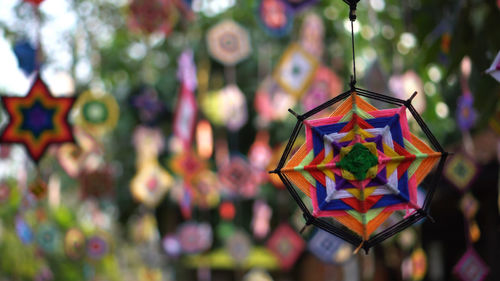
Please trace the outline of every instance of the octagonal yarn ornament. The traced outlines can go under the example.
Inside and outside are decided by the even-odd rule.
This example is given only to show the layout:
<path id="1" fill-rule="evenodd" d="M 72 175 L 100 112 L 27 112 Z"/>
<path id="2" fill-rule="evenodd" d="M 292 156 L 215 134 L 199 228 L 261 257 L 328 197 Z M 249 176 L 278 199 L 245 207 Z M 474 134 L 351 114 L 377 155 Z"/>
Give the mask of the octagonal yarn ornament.
<path id="1" fill-rule="evenodd" d="M 58 143 L 73 142 L 74 140 L 70 126 L 68 122 L 68 115 L 74 103 L 74 98 L 54 98 L 45 84 L 38 73 L 35 80 L 28 93 L 25 97 L 10 97 L 2 96 L 1 99 L 4 107 L 10 117 L 7 125 L 0 136 L 0 143 L 19 143 L 25 146 L 30 157 L 36 162 L 40 160 L 49 145 Z"/>
<path id="2" fill-rule="evenodd" d="M 279 262 L 280 266 L 283 270 L 287 270 L 291 269 L 301 254 L 305 247 L 305 243 L 302 238 L 302 237 L 297 234 L 294 229 L 290 227 L 287 223 L 283 223 L 277 227 L 267 242 L 267 248 L 275 255 Z"/>
<path id="3" fill-rule="evenodd" d="M 48 254 L 52 254 L 57 252 L 61 246 L 60 232 L 55 226 L 49 223 L 44 223 L 38 227 L 36 234 L 36 239 L 37 245 L 41 248 L 43 252 Z"/>
<path id="4" fill-rule="evenodd" d="M 75 113 L 76 115 L 75 122 L 92 135 L 101 136 L 111 131 L 117 124 L 119 117 L 119 107 L 117 101 L 111 94 L 100 92 L 86 91 L 79 96 L 75 104 Z"/>
<path id="5" fill-rule="evenodd" d="M 429 215 L 427 211 L 433 192 L 429 192 L 423 206 L 418 202 L 417 187 L 439 161 L 439 165 L 431 187 L 433 191 L 447 155 L 411 104 L 411 99 L 406 101 L 356 88 L 354 88 L 302 115 L 292 112 L 297 116 L 298 120 L 288 145 L 274 173 L 279 176 L 304 213 L 308 225 L 312 224 L 366 251 L 373 246 Z M 410 131 L 406 115 L 408 109 L 438 152 L 435 151 Z M 294 155 L 285 163 L 303 124 L 306 130 L 306 141 Z M 379 110 L 368 103 L 361 96 L 388 102 L 400 106 L 392 109 Z M 312 120 L 307 119 L 341 100 L 345 100 L 329 117 Z M 406 212 L 406 216 L 391 226 L 379 228 L 395 212 Z M 294 186 L 310 198 L 313 206 L 312 211 L 307 208 Z"/>
<path id="6" fill-rule="evenodd" d="M 489 272 L 489 268 L 477 253 L 472 247 L 470 247 L 455 266 L 453 269 L 453 273 L 462 281 L 481 281 L 485 279 Z"/>
<path id="7" fill-rule="evenodd" d="M 343 86 L 343 84 L 338 76 L 329 68 L 324 66 L 319 66 L 315 74 L 314 78 L 309 88 L 302 98 L 301 101 L 303 108 L 307 111 L 311 110 L 319 104 L 327 101 L 341 93 Z M 327 118 L 327 115 L 323 116 Z"/>
<path id="8" fill-rule="evenodd" d="M 471 185 L 479 174 L 479 168 L 478 166 L 471 157 L 463 153 L 458 153 L 453 155 L 449 161 L 445 165 L 443 173 L 446 179 L 462 193 L 466 191 Z"/>
<path id="9" fill-rule="evenodd" d="M 133 29 L 142 31 L 148 34 L 155 32 L 162 32 L 167 35 L 171 33 L 179 18 L 179 14 L 177 9 L 174 4 L 174 1 L 168 0 L 133 0 L 130 4 L 129 8 L 130 12 L 129 19 L 129 26 Z"/>
<path id="10" fill-rule="evenodd" d="M 182 250 L 182 252 L 188 254 L 192 254 L 200 252 L 207 250 L 211 247 L 213 240 L 213 236 L 212 229 L 210 225 L 206 223 L 200 223 L 189 221 L 179 226 L 177 233 Z"/>
<path id="11" fill-rule="evenodd" d="M 250 38 L 247 30 L 237 23 L 231 20 L 224 20 L 211 28 L 207 34 L 207 39 L 208 50 L 211 56 L 222 64 L 228 66 L 232 66 L 247 58 L 251 52 Z"/>
<path id="12" fill-rule="evenodd" d="M 103 258 L 109 251 L 109 244 L 107 240 L 103 236 L 99 235 L 96 234 L 88 238 L 86 245 L 87 247 L 87 255 L 90 259 L 95 260 L 99 260 Z"/>
<path id="13" fill-rule="evenodd" d="M 269 35 L 277 37 L 281 37 L 287 35 L 290 31 L 293 25 L 293 20 L 294 18 L 292 9 L 281 0 L 261 0 L 259 4 L 258 10 L 258 14 L 259 20 L 263 28 Z"/>
<path id="14" fill-rule="evenodd" d="M 279 62 L 277 67 L 274 71 L 274 78 L 279 85 L 288 93 L 298 99 L 301 97 L 308 88 L 313 78 L 317 68 L 318 62 L 316 58 L 308 53 L 298 44 L 295 43 L 290 45 L 284 53 Z"/>

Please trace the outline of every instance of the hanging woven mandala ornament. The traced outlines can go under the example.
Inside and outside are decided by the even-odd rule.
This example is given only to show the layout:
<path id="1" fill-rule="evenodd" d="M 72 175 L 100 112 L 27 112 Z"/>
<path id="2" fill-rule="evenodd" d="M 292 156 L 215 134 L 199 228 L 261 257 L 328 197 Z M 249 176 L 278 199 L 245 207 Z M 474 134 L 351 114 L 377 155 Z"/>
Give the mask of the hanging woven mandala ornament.
<path id="1" fill-rule="evenodd" d="M 167 35 L 171 33 L 179 18 L 178 12 L 172 0 L 133 0 L 129 7 L 130 12 L 129 19 L 129 26 L 135 30 L 140 30 L 148 34 L 155 32 L 162 32 Z"/>
<path id="2" fill-rule="evenodd" d="M 288 144 L 276 169 L 272 172 L 279 176 L 303 212 L 306 219 L 306 226 L 312 224 L 356 246 L 358 250 L 362 248 L 367 251 L 372 247 L 426 217 L 430 217 L 428 212 L 430 203 L 447 155 L 413 106 L 412 101 L 416 93 L 407 100 L 403 100 L 361 89 L 356 87 L 356 76 L 353 74 L 350 90 L 302 115 L 292 112 L 298 120 Z M 438 167 L 423 205 L 418 202 L 417 187 L 439 161 Z M 433 149 L 410 131 L 406 114 L 408 110 L 431 142 Z M 289 160 L 290 151 L 300 131 L 305 126 L 306 141 Z M 343 100 L 340 105 L 328 118 L 309 119 L 314 115 Z M 393 108 L 380 110 L 369 104 L 362 96 L 397 106 Z M 355 17 L 356 0 L 346 2 L 350 4 L 350 17 L 352 30 Z M 300 197 L 298 190 L 310 198 L 313 206 L 312 210 L 308 209 Z M 391 217 L 399 217 L 401 212 L 406 215 L 390 226 L 379 227 Z"/>
<path id="3" fill-rule="evenodd" d="M 313 79 L 318 63 L 317 59 L 304 50 L 299 45 L 294 43 L 287 48 L 280 60 L 277 67 L 274 72 L 274 78 L 281 87 L 291 95 L 298 99 L 305 93 Z"/>
<path id="4" fill-rule="evenodd" d="M 293 107 L 295 103 L 294 99 L 278 85 L 272 77 L 266 77 L 262 82 L 257 90 L 255 94 L 254 105 L 255 109 L 259 115 L 259 121 L 264 124 L 268 124 L 272 121 L 282 121 L 286 119 L 287 115 L 287 109 Z"/>
<path id="5" fill-rule="evenodd" d="M 290 31 L 293 25 L 293 13 L 292 9 L 281 0 L 261 0 L 259 4 L 258 11 L 258 15 L 260 22 L 264 29 L 269 35 L 277 37 L 281 37 L 287 35 Z"/>
<path id="6" fill-rule="evenodd" d="M 337 96 L 342 90 L 344 86 L 339 77 L 329 68 L 324 66 L 319 66 L 315 74 L 314 78 L 308 90 L 304 95 L 301 100 L 303 108 L 307 111 L 311 110 L 316 107 L 320 103 L 325 102 Z M 330 115 L 326 112 L 324 117 Z"/>
<path id="7" fill-rule="evenodd" d="M 449 161 L 445 165 L 443 173 L 446 179 L 456 187 L 459 192 L 463 193 L 468 190 L 471 185 L 479 174 L 479 167 L 471 157 L 466 154 L 462 153 L 457 153 L 451 157 Z"/>
<path id="8" fill-rule="evenodd" d="M 68 115 L 74 103 L 74 98 L 54 98 L 45 84 L 38 73 L 34 82 L 26 97 L 10 97 L 2 96 L 1 99 L 10 119 L 0 137 L 0 143 L 20 143 L 25 146 L 30 157 L 36 162 L 38 162 L 50 144 L 70 142 L 74 141 L 71 128 L 68 122 Z"/>
<path id="9" fill-rule="evenodd" d="M 472 247 L 469 247 L 466 252 L 455 266 L 453 269 L 453 273 L 462 281 L 481 281 L 485 279 L 489 272 L 489 268 L 482 259 Z"/>
<path id="10" fill-rule="evenodd" d="M 310 240 L 308 242 L 307 249 L 312 253 L 319 259 L 325 263 L 332 264 L 342 264 L 348 261 L 353 255 L 353 248 L 350 244 L 339 238 L 335 236 L 333 236 L 327 232 L 320 229 L 317 229 Z"/>
<path id="11" fill-rule="evenodd" d="M 285 223 L 283 223 L 277 227 L 267 242 L 267 248 L 275 255 L 279 262 L 280 266 L 283 270 L 287 270 L 291 269 L 297 260 L 300 256 L 305 247 L 305 243 L 302 238 L 295 231 L 295 230 Z"/>
<path id="12" fill-rule="evenodd" d="M 130 186 L 133 197 L 138 201 L 150 208 L 154 208 L 161 202 L 165 195 L 172 186 L 173 184 L 173 178 L 155 161 L 151 161 L 140 166 L 140 167 L 136 175 L 132 180 Z"/>
<path id="13" fill-rule="evenodd" d="M 87 249 L 87 255 L 90 259 L 94 260 L 98 260 L 102 259 L 105 255 L 107 255 L 110 249 L 109 248 L 109 244 L 107 240 L 104 236 L 96 234 L 92 236 L 88 239 L 86 243 Z"/>
<path id="14" fill-rule="evenodd" d="M 500 82 L 500 51 L 499 51 L 495 59 L 489 69 L 486 70 L 486 73 L 490 74 L 491 76 L 499 82 Z"/>
<path id="15" fill-rule="evenodd" d="M 36 233 L 36 239 L 37 245 L 41 248 L 43 252 L 49 254 L 53 254 L 57 252 L 61 246 L 60 232 L 58 230 L 54 225 L 47 223 L 43 223 L 45 224 L 40 225 Z"/>
<path id="16" fill-rule="evenodd" d="M 219 23 L 210 29 L 207 34 L 207 40 L 208 50 L 210 54 L 214 59 L 227 66 L 233 66 L 245 59 L 251 54 L 250 38 L 248 32 L 242 26 L 231 20 L 226 20 Z"/>
<path id="17" fill-rule="evenodd" d="M 86 244 L 86 238 L 83 232 L 76 228 L 70 228 L 66 233 L 64 240 L 64 249 L 66 256 L 72 260 L 78 260 L 82 258 L 85 254 Z"/>
<path id="18" fill-rule="evenodd" d="M 154 88 L 146 86 L 139 91 L 139 93 L 131 98 L 131 104 L 137 111 L 140 121 L 148 125 L 154 125 L 159 122 L 163 114 L 166 110 L 165 106 L 160 98 L 157 92 Z"/>
<path id="19" fill-rule="evenodd" d="M 87 91 L 79 96 L 75 104 L 75 112 L 76 118 L 75 122 L 88 132 L 96 136 L 101 136 L 113 130 L 117 124 L 119 117 L 119 107 L 117 102 L 111 94 L 100 92 Z"/>
<path id="20" fill-rule="evenodd" d="M 300 45 L 309 53 L 319 59 L 321 59 L 323 54 L 324 48 L 324 34 L 325 30 L 322 18 L 318 14 L 314 13 L 308 13 L 305 17 L 303 23 L 301 27 L 300 36 Z"/>

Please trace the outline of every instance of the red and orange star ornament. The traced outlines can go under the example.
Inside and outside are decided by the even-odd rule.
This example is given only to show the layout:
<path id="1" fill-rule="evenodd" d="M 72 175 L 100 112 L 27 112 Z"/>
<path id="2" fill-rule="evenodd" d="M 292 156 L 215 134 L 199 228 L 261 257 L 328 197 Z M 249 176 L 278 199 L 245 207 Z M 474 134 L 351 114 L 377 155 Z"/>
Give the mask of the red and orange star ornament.
<path id="1" fill-rule="evenodd" d="M 25 146 L 30 157 L 36 162 L 38 162 L 50 144 L 57 143 L 74 142 L 71 127 L 68 122 L 68 115 L 71 109 L 75 99 L 66 97 L 62 98 L 54 98 L 38 73 L 31 88 L 25 97 L 10 97 L 2 96 L 1 98 L 3 105 L 9 116 L 10 120 L 0 136 L 0 143 L 19 143 Z"/>

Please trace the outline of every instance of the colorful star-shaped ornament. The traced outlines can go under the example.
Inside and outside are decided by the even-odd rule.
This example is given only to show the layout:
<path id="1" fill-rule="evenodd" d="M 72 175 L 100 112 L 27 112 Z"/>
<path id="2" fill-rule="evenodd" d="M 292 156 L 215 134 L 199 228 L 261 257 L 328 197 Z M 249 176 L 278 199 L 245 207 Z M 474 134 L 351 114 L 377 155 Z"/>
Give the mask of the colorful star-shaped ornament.
<path id="1" fill-rule="evenodd" d="M 311 111 L 301 116 L 297 115 L 299 120 L 289 145 L 290 149 L 301 125 L 305 125 L 306 133 L 306 143 L 285 163 L 288 152 L 286 150 L 280 164 L 274 172 L 278 174 L 303 211 L 308 224 L 312 224 L 340 237 L 356 246 L 362 247 L 366 250 L 388 237 L 380 226 L 397 211 L 406 213 L 406 218 L 413 223 L 396 223 L 406 227 L 426 216 L 425 207 L 418 202 L 417 187 L 425 177 L 441 159 L 440 170 L 445 160 L 441 146 L 433 138 L 429 138 L 439 152 L 435 151 L 410 132 L 406 113 L 409 109 L 415 118 L 420 118 L 409 101 L 397 100 L 399 107 L 380 111 L 359 96 L 365 94 L 364 90 L 359 89 L 359 93 L 351 90 L 339 96 L 337 100 L 346 99 L 329 117 L 312 120 L 308 120 L 306 116 L 316 114 L 318 110 Z M 313 208 L 310 212 L 302 201 L 294 186 L 311 199 Z M 328 102 L 318 108 L 326 109 L 335 102 Z M 329 217 L 328 221 L 319 217 Z M 394 231 L 392 225 L 388 231 Z M 374 97 L 369 92 L 367 96 Z"/>
<path id="2" fill-rule="evenodd" d="M 48 88 L 41 78 L 38 74 L 27 96 L 23 97 L 1 97 L 5 109 L 10 117 L 9 122 L 0 137 L 0 142 L 5 143 L 22 143 L 26 148 L 28 153 L 35 162 L 38 162 L 50 144 L 57 143 L 74 142 L 71 127 L 68 122 L 68 115 L 73 105 L 75 99 L 66 97 L 62 98 L 56 98 L 52 96 Z"/>

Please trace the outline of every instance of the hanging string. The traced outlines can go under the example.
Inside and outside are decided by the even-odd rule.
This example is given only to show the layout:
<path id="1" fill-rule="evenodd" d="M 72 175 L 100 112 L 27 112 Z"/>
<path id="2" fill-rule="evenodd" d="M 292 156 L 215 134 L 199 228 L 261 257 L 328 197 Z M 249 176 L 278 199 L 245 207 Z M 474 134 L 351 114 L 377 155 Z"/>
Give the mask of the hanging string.
<path id="1" fill-rule="evenodd" d="M 349 14 L 349 18 L 351 22 L 351 42 L 352 48 L 353 68 L 353 73 L 351 77 L 351 81 L 350 83 L 351 89 L 353 92 L 357 81 L 356 80 L 356 69 L 355 54 L 355 50 L 354 29 L 354 22 L 356 19 L 356 13 L 357 3 L 361 0 L 343 0 L 345 3 L 349 5 L 350 10 Z"/>

